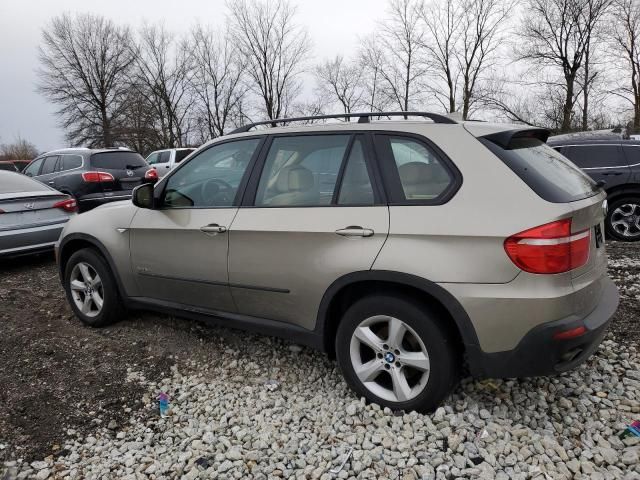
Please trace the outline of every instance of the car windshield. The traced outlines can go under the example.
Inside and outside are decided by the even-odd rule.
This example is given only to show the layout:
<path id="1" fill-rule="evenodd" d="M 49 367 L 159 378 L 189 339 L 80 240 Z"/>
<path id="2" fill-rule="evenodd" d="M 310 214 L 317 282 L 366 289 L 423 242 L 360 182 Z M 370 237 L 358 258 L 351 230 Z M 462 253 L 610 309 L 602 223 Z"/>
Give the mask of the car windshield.
<path id="1" fill-rule="evenodd" d="M 580 200 L 597 194 L 600 190 L 599 186 L 588 176 L 568 159 L 538 138 L 526 137 L 516 137 L 511 140 L 508 147 L 504 148 L 487 138 L 479 139 L 533 190 L 545 200 L 556 203 L 564 203 Z"/>
<path id="2" fill-rule="evenodd" d="M 147 166 L 147 164 L 142 156 L 136 152 L 124 151 L 112 151 L 93 154 L 91 157 L 91 165 L 96 168 L 120 170 L 141 168 Z"/>

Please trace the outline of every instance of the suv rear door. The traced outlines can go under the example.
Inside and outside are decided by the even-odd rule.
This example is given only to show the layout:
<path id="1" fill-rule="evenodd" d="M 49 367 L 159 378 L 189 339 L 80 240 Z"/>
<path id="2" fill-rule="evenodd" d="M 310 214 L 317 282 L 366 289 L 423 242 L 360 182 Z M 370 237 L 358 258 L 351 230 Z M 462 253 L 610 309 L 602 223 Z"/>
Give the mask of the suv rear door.
<path id="1" fill-rule="evenodd" d="M 562 147 L 561 153 L 582 169 L 596 181 L 601 181 L 605 182 L 605 188 L 608 189 L 617 185 L 627 183 L 629 180 L 631 173 L 627 160 L 619 144 L 587 144 L 583 145 L 571 145 Z"/>
<path id="2" fill-rule="evenodd" d="M 273 135 L 262 159 L 252 175 L 247 193 L 229 231 L 229 280 L 233 297 L 239 313 L 292 323 L 313 330 L 322 296 L 332 283 L 343 275 L 370 269 L 387 236 L 389 228 L 389 212 L 378 185 L 372 146 L 368 134 L 337 133 Z"/>

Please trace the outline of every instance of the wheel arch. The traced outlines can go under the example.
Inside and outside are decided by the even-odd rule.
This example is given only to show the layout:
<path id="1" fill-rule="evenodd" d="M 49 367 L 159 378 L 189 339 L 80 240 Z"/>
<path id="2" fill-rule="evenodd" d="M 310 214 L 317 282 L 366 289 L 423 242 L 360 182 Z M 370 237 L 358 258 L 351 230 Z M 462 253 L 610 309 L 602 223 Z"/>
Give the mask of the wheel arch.
<path id="1" fill-rule="evenodd" d="M 57 260 L 60 279 L 64 283 L 65 266 L 69 258 L 76 252 L 84 248 L 90 248 L 97 251 L 106 261 L 110 269 L 118 289 L 118 291 L 122 299 L 127 299 L 118 271 L 115 267 L 113 260 L 105 246 L 96 238 L 90 235 L 82 233 L 73 233 L 64 237 L 61 241 L 58 248 Z"/>
<path id="2" fill-rule="evenodd" d="M 351 273 L 337 279 L 326 291 L 320 304 L 315 332 L 322 338 L 323 348 L 330 356 L 335 356 L 335 349 L 334 342 L 337 329 L 343 312 L 356 300 L 366 295 L 378 292 L 394 292 L 409 296 L 439 310 L 446 318 L 443 326 L 456 336 L 463 350 L 462 354 L 472 354 L 475 350 L 479 343 L 475 330 L 468 315 L 460 303 L 447 291 L 435 283 L 420 277 L 400 272 L 381 270 L 372 270 Z"/>
<path id="3" fill-rule="evenodd" d="M 625 184 L 619 185 L 606 190 L 607 195 L 607 199 L 609 203 L 618 198 L 626 195 L 633 196 L 640 196 L 640 184 L 634 183 L 629 183 Z"/>

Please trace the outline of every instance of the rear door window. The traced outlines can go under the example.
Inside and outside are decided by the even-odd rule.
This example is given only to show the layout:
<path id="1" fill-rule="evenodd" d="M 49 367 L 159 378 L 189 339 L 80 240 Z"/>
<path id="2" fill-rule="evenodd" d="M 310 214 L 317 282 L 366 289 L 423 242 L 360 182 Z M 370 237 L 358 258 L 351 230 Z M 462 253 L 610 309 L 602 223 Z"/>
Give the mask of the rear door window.
<path id="1" fill-rule="evenodd" d="M 177 150 L 175 154 L 175 163 L 179 163 L 180 162 L 194 151 L 193 149 L 188 149 L 190 150 Z"/>
<path id="2" fill-rule="evenodd" d="M 91 157 L 91 165 L 95 168 L 102 169 L 125 170 L 129 169 L 130 170 L 147 166 L 147 164 L 144 159 L 140 154 L 133 152 L 114 151 L 112 152 L 104 152 L 93 154 Z"/>
<path id="3" fill-rule="evenodd" d="M 625 161 L 622 157 L 622 153 L 619 145 L 573 145 L 563 149 L 562 153 L 574 163 L 581 168 L 586 169 L 592 169 L 624 165 Z"/>
<path id="4" fill-rule="evenodd" d="M 158 163 L 169 163 L 170 161 L 171 152 L 169 151 L 164 151 L 159 153 Z"/>
<path id="5" fill-rule="evenodd" d="M 622 147 L 624 154 L 626 163 L 624 164 L 631 166 L 640 165 L 640 145 L 625 145 Z"/>
<path id="6" fill-rule="evenodd" d="M 482 137 L 478 139 L 497 156 L 535 192 L 541 197 L 549 202 L 562 203 L 580 200 L 597 194 L 600 190 L 596 183 L 571 161 L 538 138 L 530 137 L 516 137 L 511 140 L 508 147 L 504 148 L 489 139 Z"/>
<path id="7" fill-rule="evenodd" d="M 58 163 L 59 156 L 49 156 L 45 157 L 43 166 L 40 175 L 43 175 L 52 173 L 56 171 L 57 161 Z"/>

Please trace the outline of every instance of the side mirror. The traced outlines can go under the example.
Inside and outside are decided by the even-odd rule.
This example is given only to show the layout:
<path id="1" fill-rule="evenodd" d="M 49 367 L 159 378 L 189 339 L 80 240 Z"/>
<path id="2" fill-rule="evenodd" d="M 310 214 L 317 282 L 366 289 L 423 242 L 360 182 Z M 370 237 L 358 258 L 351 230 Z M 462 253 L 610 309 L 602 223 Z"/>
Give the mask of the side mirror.
<path id="1" fill-rule="evenodd" d="M 141 185 L 134 188 L 132 194 L 132 201 L 134 205 L 140 208 L 150 209 L 154 209 L 154 185 L 150 183 L 146 183 Z"/>

